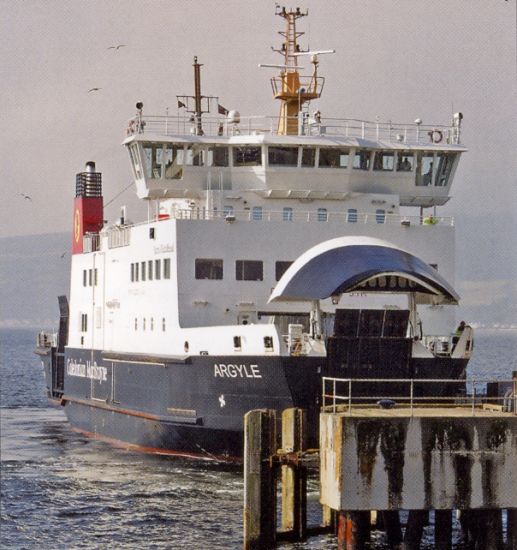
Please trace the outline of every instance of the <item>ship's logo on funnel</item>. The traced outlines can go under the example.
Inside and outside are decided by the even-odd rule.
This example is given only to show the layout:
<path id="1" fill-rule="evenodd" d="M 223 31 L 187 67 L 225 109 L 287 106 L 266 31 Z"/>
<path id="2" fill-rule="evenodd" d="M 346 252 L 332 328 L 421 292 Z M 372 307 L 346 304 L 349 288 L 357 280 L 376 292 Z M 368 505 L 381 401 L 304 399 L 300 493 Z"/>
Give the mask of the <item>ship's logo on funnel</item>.
<path id="1" fill-rule="evenodd" d="M 81 225 L 80 214 L 79 209 L 76 209 L 74 219 L 74 232 L 75 242 L 78 243 L 81 235 Z"/>

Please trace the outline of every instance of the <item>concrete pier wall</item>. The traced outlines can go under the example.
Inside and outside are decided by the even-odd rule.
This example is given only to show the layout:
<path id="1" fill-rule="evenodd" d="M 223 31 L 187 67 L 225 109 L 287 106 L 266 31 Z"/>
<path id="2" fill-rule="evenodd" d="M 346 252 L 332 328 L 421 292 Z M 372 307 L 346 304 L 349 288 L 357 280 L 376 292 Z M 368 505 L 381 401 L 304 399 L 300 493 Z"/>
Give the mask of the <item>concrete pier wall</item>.
<path id="1" fill-rule="evenodd" d="M 478 410 L 473 417 L 471 409 L 413 409 L 413 416 L 408 409 L 380 410 L 382 409 L 358 409 L 350 413 L 323 413 L 320 417 L 321 487 L 321 503 L 337 510 L 392 510 L 517 508 L 517 415 Z"/>

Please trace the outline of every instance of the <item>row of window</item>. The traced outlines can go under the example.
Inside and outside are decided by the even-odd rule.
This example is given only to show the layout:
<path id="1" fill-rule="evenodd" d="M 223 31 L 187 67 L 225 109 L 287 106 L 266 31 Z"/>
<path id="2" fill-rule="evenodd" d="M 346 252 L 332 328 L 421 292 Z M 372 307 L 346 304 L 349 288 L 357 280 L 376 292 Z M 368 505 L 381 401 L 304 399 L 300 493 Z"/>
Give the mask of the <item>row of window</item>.
<path id="1" fill-rule="evenodd" d="M 236 260 L 235 265 L 235 277 L 237 281 L 262 281 L 264 277 L 263 261 L 253 260 Z M 210 258 L 197 258 L 195 261 L 195 279 L 206 279 L 219 280 L 223 279 L 223 260 Z M 275 278 L 278 282 L 282 276 L 292 263 L 292 261 L 275 261 Z"/>
<path id="2" fill-rule="evenodd" d="M 293 221 L 294 217 L 294 211 L 292 207 L 284 207 L 282 211 L 282 221 Z M 347 211 L 346 221 L 350 223 L 356 223 L 358 220 L 358 210 L 350 207 Z M 251 219 L 254 220 L 259 221 L 263 219 L 263 209 L 259 206 L 254 206 L 251 211 Z M 328 222 L 328 210 L 325 208 L 317 208 L 317 221 L 324 222 Z M 377 209 L 375 215 L 376 223 L 383 224 L 386 220 L 386 211 L 383 209 Z M 223 214 L 225 217 L 233 215 L 234 211 L 233 206 L 224 206 Z"/>
<path id="3" fill-rule="evenodd" d="M 155 330 L 155 321 L 153 316 L 148 318 L 144 317 L 139 320 L 136 316 L 134 319 L 134 330 L 137 331 L 139 330 L 146 331 L 146 330 L 153 331 Z M 161 331 L 164 332 L 166 331 L 166 318 L 162 316 L 161 321 Z M 159 330 L 158 326 L 160 321 L 156 321 L 156 329 Z"/>
<path id="4" fill-rule="evenodd" d="M 98 275 L 97 268 L 92 269 L 84 270 L 83 271 L 83 285 L 84 287 L 91 286 L 97 286 L 98 282 Z"/>
<path id="5" fill-rule="evenodd" d="M 451 172 L 456 153 L 424 151 L 417 152 L 407 151 L 375 151 L 371 149 L 352 150 L 346 147 L 274 146 L 267 146 L 267 160 L 269 166 L 348 169 L 350 165 L 354 170 L 391 172 L 395 170 L 401 172 L 412 172 L 416 170 L 417 185 L 430 185 L 433 181 L 436 186 L 445 186 Z M 178 179 L 183 177 L 183 166 L 193 166 L 226 167 L 230 166 L 230 157 L 234 167 L 262 166 L 262 146 L 234 146 L 230 147 L 221 145 L 144 143 L 142 147 L 143 155 L 143 172 L 140 165 L 137 145 L 132 145 L 129 150 L 136 177 Z M 437 166 L 433 170 L 433 162 Z"/>
<path id="6" fill-rule="evenodd" d="M 171 261 L 168 257 L 164 259 L 159 259 L 137 262 L 131 263 L 130 270 L 130 278 L 131 282 L 158 280 L 162 279 L 170 279 L 171 273 Z"/>

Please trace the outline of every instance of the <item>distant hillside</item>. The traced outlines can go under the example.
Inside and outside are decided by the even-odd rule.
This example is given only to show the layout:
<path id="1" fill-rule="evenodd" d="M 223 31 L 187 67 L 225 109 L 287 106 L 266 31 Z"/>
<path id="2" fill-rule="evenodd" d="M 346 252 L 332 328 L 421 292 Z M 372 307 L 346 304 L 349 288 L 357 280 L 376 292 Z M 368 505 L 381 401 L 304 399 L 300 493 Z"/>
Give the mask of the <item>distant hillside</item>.
<path id="1" fill-rule="evenodd" d="M 49 328 L 57 327 L 59 316 L 57 296 L 61 294 L 69 295 L 70 254 L 72 237 L 70 233 L 53 233 L 40 235 L 0 238 L 0 327 L 19 327 Z"/>

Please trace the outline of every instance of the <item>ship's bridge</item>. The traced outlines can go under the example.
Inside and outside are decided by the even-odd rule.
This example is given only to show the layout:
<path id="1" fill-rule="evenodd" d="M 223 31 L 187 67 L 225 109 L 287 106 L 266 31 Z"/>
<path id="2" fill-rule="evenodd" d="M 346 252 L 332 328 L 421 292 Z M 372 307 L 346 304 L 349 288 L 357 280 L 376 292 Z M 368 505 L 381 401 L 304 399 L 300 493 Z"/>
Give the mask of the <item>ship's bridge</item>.
<path id="1" fill-rule="evenodd" d="M 454 123 L 451 127 L 437 126 L 383 124 L 376 122 L 340 119 L 323 119 L 318 115 L 300 120 L 299 135 L 279 135 L 275 129 L 277 123 L 275 117 L 221 118 L 203 120 L 203 135 L 196 135 L 197 129 L 190 120 L 179 117 L 140 117 L 130 122 L 124 143 L 128 148 L 139 197 L 147 199 L 183 198 L 195 200 L 204 198 L 208 190 L 228 191 L 235 190 L 252 192 L 262 199 L 315 199 L 342 200 L 351 193 L 373 193 L 399 195 L 401 206 L 439 206 L 448 202 L 451 183 L 461 154 L 466 150 L 459 142 L 459 126 Z"/>

